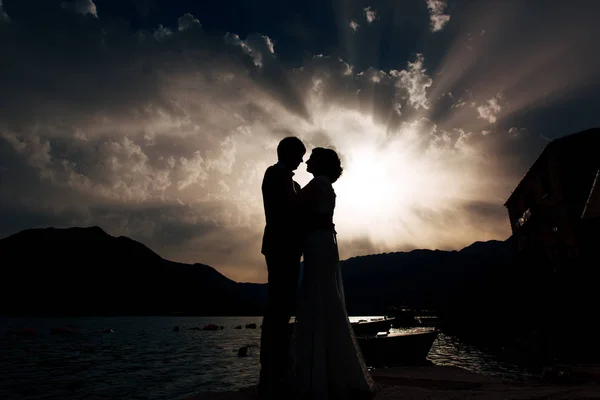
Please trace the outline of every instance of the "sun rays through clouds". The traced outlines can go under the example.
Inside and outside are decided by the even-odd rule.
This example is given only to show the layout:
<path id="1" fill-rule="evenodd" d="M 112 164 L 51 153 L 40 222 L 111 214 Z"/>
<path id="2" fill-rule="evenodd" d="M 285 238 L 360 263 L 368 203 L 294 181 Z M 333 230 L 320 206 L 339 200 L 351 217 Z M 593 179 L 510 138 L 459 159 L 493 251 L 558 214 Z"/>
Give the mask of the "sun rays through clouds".
<path id="1" fill-rule="evenodd" d="M 593 48 L 593 14 L 559 7 L 560 12 L 502 1 L 468 5 L 439 0 L 424 0 L 405 5 L 390 1 L 344 2 L 320 9 L 323 21 L 300 17 L 313 14 L 295 3 L 296 18 L 282 12 L 280 25 L 264 21 L 257 10 L 249 23 L 261 20 L 264 26 L 238 24 L 239 31 L 217 19 L 225 10 L 171 10 L 171 19 L 157 12 L 156 20 L 143 24 L 150 9 L 128 17 L 114 12 L 121 6 L 90 1 L 32 2 L 46 17 L 31 14 L 23 2 L 0 0 L 0 46 L 4 52 L 0 62 L 0 200 L 3 236 L 34 226 L 100 225 L 111 234 L 132 236 L 171 260 L 208 263 L 234 279 L 260 282 L 266 278 L 260 247 L 264 219 L 260 189 L 263 171 L 276 160 L 276 145 L 281 138 L 294 134 L 306 142 L 309 153 L 313 147 L 334 147 L 341 155 L 345 173 L 335 185 L 338 206 L 335 217 L 342 258 L 363 254 L 416 248 L 459 248 L 476 240 L 505 239 L 510 231 L 502 203 L 549 137 L 558 135 L 545 127 L 559 127 L 557 111 L 535 119 L 531 116 L 595 91 L 600 60 Z M 302 164 L 295 177 L 303 186 L 311 179 Z"/>

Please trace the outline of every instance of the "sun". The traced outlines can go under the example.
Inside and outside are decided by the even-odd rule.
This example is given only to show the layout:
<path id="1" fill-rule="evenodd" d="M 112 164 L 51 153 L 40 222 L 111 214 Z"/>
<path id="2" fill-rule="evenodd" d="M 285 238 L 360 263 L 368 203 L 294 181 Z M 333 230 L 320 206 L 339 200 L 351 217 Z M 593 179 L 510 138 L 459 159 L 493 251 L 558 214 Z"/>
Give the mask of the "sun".
<path id="1" fill-rule="evenodd" d="M 423 218 L 432 218 L 435 213 L 450 209 L 455 206 L 460 177 L 454 164 L 447 154 L 427 148 L 429 132 L 421 130 L 415 126 L 407 125 L 391 133 L 386 127 L 374 122 L 372 117 L 364 115 L 357 111 L 337 108 L 316 113 L 317 132 L 326 132 L 332 144 L 341 157 L 344 173 L 333 186 L 337 195 L 334 219 L 341 240 L 368 238 L 382 250 L 397 248 L 403 244 L 415 242 L 427 235 L 424 229 Z M 310 178 L 307 173 L 299 172 L 298 179 L 307 182 Z M 312 137 L 307 133 L 306 138 L 310 142 Z"/>
<path id="2" fill-rule="evenodd" d="M 399 235 L 406 236 L 406 227 L 412 225 L 414 206 L 427 201 L 426 194 L 419 189 L 427 187 L 427 181 L 432 178 L 431 173 L 425 166 L 423 160 L 419 161 L 409 151 L 399 151 L 401 138 L 387 140 L 384 146 L 373 143 L 365 143 L 348 147 L 344 153 L 345 169 L 344 174 L 334 186 L 337 194 L 336 221 L 347 235 L 358 236 L 366 235 L 383 245 L 392 245 Z"/>
<path id="3" fill-rule="evenodd" d="M 393 207 L 397 200 L 397 186 L 387 156 L 373 148 L 356 147 L 350 150 L 345 158 L 346 163 L 344 173 L 335 187 L 341 202 L 341 207 L 346 209 L 344 211 L 356 216 L 360 215 L 369 218 Z"/>

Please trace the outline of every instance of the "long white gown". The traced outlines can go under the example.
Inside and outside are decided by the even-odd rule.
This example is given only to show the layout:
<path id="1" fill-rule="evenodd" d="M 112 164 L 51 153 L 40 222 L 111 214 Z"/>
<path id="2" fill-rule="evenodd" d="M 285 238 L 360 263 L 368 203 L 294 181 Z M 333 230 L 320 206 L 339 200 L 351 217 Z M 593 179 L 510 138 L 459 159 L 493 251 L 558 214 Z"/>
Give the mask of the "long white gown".
<path id="1" fill-rule="evenodd" d="M 304 265 L 303 278 L 298 299 L 295 329 L 293 339 L 293 388 L 300 398 L 320 399 L 346 399 L 371 397 L 373 382 L 365 364 L 349 321 L 346 309 L 336 236 L 333 226 L 313 230 L 307 235 L 304 250 Z M 328 178 L 318 175 L 305 188 L 319 195 L 310 197 L 310 201 L 304 204 L 305 212 L 333 216 L 336 195 Z"/>

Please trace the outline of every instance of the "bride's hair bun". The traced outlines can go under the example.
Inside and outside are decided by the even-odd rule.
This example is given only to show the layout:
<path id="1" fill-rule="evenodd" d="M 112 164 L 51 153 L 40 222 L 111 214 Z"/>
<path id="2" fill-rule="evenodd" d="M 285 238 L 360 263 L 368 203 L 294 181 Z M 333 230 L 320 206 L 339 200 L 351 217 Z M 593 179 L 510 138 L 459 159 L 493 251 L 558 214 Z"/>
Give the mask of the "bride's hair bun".
<path id="1" fill-rule="evenodd" d="M 318 158 L 319 169 L 319 173 L 325 176 L 333 183 L 339 179 L 342 174 L 343 170 L 340 158 L 336 151 L 332 149 L 318 147 L 313 150 L 312 154 Z"/>

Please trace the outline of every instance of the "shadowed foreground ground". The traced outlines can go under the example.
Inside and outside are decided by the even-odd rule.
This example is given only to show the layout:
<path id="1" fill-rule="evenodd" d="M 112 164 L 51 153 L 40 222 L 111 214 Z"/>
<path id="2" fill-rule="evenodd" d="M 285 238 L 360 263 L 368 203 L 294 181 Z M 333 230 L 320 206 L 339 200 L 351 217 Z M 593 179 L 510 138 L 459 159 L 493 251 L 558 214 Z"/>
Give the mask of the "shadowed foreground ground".
<path id="1" fill-rule="evenodd" d="M 374 400 L 411 399 L 524 399 L 600 399 L 600 366 L 591 366 L 569 370 L 568 377 L 569 383 L 559 384 L 505 381 L 501 379 L 479 375 L 456 367 L 426 366 L 428 367 L 399 367 L 373 371 L 372 375 L 377 385 L 377 393 Z M 184 400 L 243 400 L 258 399 L 255 386 L 234 392 L 206 393 L 188 397 Z"/>

